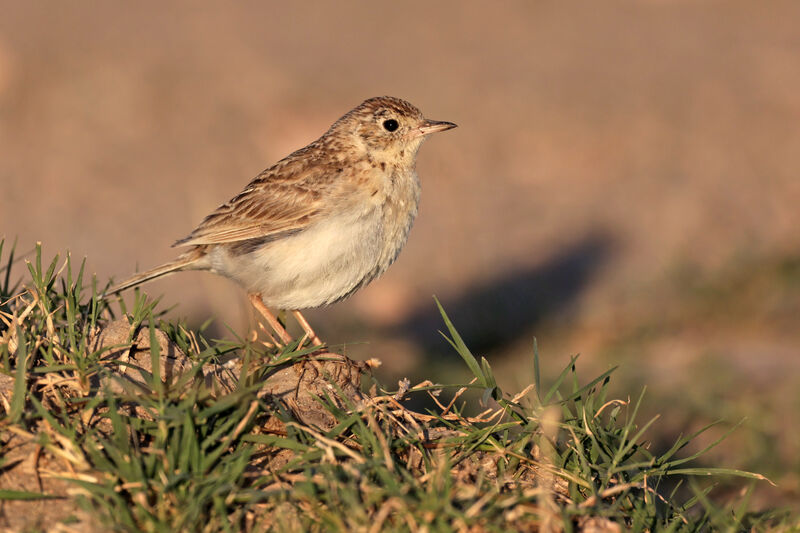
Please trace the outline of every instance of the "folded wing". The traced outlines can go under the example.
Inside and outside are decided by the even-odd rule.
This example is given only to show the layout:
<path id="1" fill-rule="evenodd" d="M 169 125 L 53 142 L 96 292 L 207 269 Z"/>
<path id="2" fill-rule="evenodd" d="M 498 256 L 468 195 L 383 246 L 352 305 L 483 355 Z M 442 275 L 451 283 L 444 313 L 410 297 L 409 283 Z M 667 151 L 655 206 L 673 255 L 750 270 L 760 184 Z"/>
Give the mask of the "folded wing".
<path id="1" fill-rule="evenodd" d="M 325 169 L 317 166 L 300 168 L 295 172 L 281 164 L 280 174 L 275 166 L 261 174 L 242 192 L 207 216 L 191 234 L 177 242 L 172 246 L 187 246 L 232 243 L 250 239 L 267 237 L 281 233 L 299 231 L 314 223 L 323 211 L 321 187 L 330 182 L 320 178 Z"/>

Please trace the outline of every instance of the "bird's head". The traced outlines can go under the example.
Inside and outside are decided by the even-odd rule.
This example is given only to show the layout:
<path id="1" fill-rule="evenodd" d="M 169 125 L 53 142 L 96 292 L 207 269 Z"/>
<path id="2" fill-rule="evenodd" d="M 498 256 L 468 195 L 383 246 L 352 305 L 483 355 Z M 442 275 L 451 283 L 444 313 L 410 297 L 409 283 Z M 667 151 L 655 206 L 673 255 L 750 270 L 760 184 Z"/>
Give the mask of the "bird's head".
<path id="1" fill-rule="evenodd" d="M 345 115 L 334 124 L 328 134 L 344 135 L 358 149 L 362 149 L 374 159 L 397 165 L 413 165 L 417 151 L 425 138 L 430 134 L 455 128 L 455 123 L 426 119 L 418 109 L 408 102 L 395 97 L 383 96 L 368 99 Z"/>

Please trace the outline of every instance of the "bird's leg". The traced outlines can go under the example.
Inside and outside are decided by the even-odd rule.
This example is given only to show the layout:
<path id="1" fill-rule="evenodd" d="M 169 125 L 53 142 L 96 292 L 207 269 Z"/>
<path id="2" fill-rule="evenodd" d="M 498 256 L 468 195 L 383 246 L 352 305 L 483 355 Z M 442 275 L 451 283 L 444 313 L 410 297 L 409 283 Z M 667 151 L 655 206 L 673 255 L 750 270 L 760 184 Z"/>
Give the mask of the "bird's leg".
<path id="1" fill-rule="evenodd" d="M 248 296 L 252 305 L 263 317 L 284 344 L 288 344 L 292 339 L 277 319 L 267 308 L 263 302 L 259 293 L 250 293 Z"/>
<path id="2" fill-rule="evenodd" d="M 284 345 L 276 340 L 269 328 L 265 327 L 265 326 L 261 321 L 257 321 L 258 327 L 267 337 L 269 341 L 264 341 L 264 345 L 269 348 L 275 347 L 280 349 Z M 252 333 L 254 343 L 258 339 L 258 332 L 254 330 Z"/>
<path id="3" fill-rule="evenodd" d="M 323 343 L 315 333 L 308 322 L 298 309 L 292 312 L 295 318 L 305 332 L 306 336 L 311 342 L 313 346 L 323 346 Z"/>

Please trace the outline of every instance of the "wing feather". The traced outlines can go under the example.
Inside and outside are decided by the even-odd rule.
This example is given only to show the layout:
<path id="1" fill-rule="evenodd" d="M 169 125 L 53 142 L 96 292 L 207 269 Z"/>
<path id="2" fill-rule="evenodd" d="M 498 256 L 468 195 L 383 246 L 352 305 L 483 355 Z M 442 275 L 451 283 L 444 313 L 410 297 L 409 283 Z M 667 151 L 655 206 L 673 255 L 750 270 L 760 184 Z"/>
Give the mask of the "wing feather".
<path id="1" fill-rule="evenodd" d="M 321 188 L 332 181 L 323 176 L 328 172 L 324 165 L 308 165 L 308 160 L 291 159 L 291 157 L 264 171 L 238 195 L 218 208 L 208 216 L 186 237 L 176 242 L 173 246 L 188 246 L 232 243 L 255 238 L 261 238 L 280 233 L 299 231 L 309 226 L 324 212 Z"/>

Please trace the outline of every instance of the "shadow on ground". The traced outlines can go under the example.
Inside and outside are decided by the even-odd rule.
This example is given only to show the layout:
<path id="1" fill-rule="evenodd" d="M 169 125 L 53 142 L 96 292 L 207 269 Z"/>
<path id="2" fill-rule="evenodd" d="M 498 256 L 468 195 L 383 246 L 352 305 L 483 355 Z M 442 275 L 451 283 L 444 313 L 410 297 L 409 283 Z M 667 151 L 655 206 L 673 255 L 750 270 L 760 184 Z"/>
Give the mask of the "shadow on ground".
<path id="1" fill-rule="evenodd" d="M 614 247 L 612 237 L 598 232 L 571 244 L 533 268 L 509 272 L 502 277 L 471 288 L 455 298 L 442 299 L 441 303 L 468 346 L 476 353 L 501 352 L 521 335 L 529 333 L 535 325 L 546 319 L 551 320 L 567 319 L 574 312 L 579 296 L 610 257 Z M 422 353 L 458 357 L 437 332 L 444 329 L 442 318 L 434 304 L 420 307 L 398 326 L 392 328 L 389 333 L 403 338 L 416 344 Z"/>

